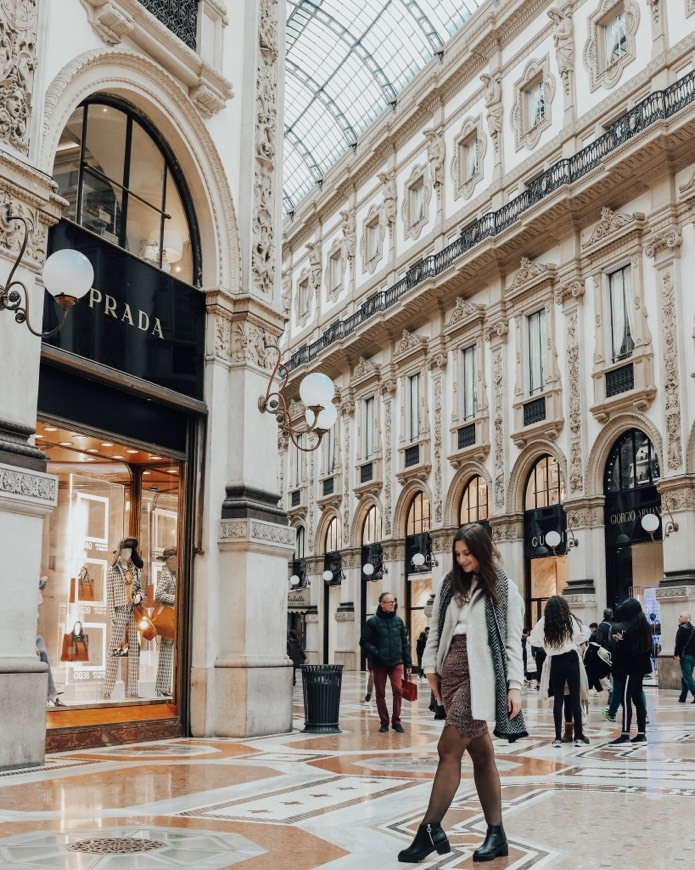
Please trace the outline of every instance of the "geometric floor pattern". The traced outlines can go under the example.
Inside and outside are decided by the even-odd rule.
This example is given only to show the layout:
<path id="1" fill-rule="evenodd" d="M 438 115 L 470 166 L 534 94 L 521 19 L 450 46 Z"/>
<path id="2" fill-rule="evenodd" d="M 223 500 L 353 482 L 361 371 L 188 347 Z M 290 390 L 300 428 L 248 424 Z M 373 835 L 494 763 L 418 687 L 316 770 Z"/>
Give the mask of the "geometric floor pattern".
<path id="1" fill-rule="evenodd" d="M 301 686 L 295 692 L 293 733 L 247 740 L 184 739 L 50 755 L 42 768 L 0 773 L 0 867 L 33 870 L 161 870 L 167 868 L 266 870 L 396 870 L 397 853 L 411 841 L 425 809 L 436 765 L 436 744 L 442 725 L 430 716 L 424 682 L 418 702 L 404 705 L 405 734 L 380 734 L 374 703 L 364 704 L 364 676 L 347 672 L 343 677 L 339 735 L 304 735 Z M 577 750 L 571 744 L 552 749 L 552 711 L 531 688 L 522 690 L 529 737 L 512 744 L 494 740 L 502 781 L 504 821 L 510 845 L 509 856 L 487 864 L 490 870 L 532 868 L 630 868 L 695 867 L 695 838 L 692 821 L 695 804 L 695 705 L 677 703 L 677 692 L 646 687 L 649 721 L 647 745 L 609 746 L 618 729 L 599 715 L 606 702 L 605 693 L 592 696 L 587 729 L 590 744 Z M 485 828 L 469 765 L 464 759 L 460 789 L 444 822 L 453 852 L 421 863 L 421 868 L 473 868 L 472 851 L 480 844 Z"/>

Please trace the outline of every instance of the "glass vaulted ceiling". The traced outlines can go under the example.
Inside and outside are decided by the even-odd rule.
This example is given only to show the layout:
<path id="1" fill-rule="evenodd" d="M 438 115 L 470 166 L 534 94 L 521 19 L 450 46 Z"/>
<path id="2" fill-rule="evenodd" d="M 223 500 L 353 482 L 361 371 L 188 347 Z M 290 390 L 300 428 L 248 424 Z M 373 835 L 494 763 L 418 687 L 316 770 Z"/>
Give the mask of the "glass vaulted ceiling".
<path id="1" fill-rule="evenodd" d="M 445 43 L 482 4 L 483 0 L 324 0 L 287 0 L 284 154 L 284 174 L 283 189 L 285 213 L 292 212 L 303 196 L 311 190 L 343 152 L 356 142 L 358 135 L 389 105 L 394 105 L 401 90 L 433 56 L 442 50 Z"/>

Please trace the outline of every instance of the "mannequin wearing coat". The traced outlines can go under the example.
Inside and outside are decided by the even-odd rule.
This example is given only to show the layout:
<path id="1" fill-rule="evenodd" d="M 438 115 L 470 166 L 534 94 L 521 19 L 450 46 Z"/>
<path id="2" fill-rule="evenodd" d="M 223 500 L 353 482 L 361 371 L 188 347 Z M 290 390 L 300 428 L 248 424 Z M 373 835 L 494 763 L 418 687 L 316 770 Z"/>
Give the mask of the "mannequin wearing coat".
<path id="1" fill-rule="evenodd" d="M 128 537 L 119 543 L 116 560 L 107 574 L 107 607 L 110 620 L 110 640 L 108 646 L 110 654 L 107 658 L 106 675 L 103 698 L 109 699 L 114 687 L 118 670 L 119 657 L 128 656 L 128 670 L 127 693 L 130 698 L 138 698 L 139 660 L 139 647 L 137 627 L 133 611 L 135 606 L 143 600 L 140 572 L 143 563 L 136 550 L 138 540 Z"/>
<path id="2" fill-rule="evenodd" d="M 175 546 L 164 550 L 161 559 L 166 563 L 160 575 L 155 592 L 155 603 L 162 603 L 171 606 L 175 606 L 176 582 L 176 576 L 178 568 L 177 553 Z M 158 665 L 155 689 L 158 697 L 172 697 L 172 682 L 174 647 L 174 638 L 159 636 L 158 641 L 159 650 Z"/>

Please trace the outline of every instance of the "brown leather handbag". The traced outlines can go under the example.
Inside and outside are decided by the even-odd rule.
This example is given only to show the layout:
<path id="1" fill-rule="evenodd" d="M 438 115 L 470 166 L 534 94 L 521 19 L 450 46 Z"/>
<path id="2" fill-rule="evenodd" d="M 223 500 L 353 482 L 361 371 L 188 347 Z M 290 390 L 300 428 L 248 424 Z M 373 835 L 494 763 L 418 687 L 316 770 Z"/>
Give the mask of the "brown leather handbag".
<path id="1" fill-rule="evenodd" d="M 146 609 L 142 604 L 138 604 L 133 609 L 133 614 L 137 628 L 141 633 L 144 639 L 151 640 L 157 635 L 157 631 Z"/>
<path id="2" fill-rule="evenodd" d="M 158 634 L 162 637 L 170 639 L 174 639 L 175 627 L 175 608 L 171 605 L 156 601 L 152 616 L 152 621 Z"/>
<path id="3" fill-rule="evenodd" d="M 89 662 L 89 640 L 88 635 L 84 633 L 82 622 L 78 620 L 74 625 L 71 632 L 64 634 L 63 638 L 61 654 L 60 658 L 62 662 Z"/>
<path id="4" fill-rule="evenodd" d="M 93 579 L 90 577 L 86 563 L 80 571 L 77 579 L 78 581 L 78 595 L 80 601 L 94 601 L 95 597 L 94 584 Z"/>

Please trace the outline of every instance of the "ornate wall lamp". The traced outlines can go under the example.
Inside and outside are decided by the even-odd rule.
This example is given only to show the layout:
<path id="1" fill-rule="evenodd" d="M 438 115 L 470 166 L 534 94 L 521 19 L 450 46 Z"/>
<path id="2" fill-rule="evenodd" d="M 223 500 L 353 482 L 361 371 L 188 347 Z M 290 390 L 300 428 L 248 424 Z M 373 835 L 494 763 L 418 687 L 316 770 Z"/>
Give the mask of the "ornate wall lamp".
<path id="1" fill-rule="evenodd" d="M 654 535 L 663 520 L 663 515 L 661 519 L 655 513 L 647 513 L 642 517 L 640 522 L 643 529 L 649 534 L 653 542 L 655 540 Z M 674 519 L 668 502 L 664 502 L 664 507 L 668 515 L 668 519 L 663 526 L 663 540 L 667 538 L 673 533 L 679 531 L 679 525 Z"/>
<path id="2" fill-rule="evenodd" d="M 78 251 L 67 249 L 57 251 L 48 257 L 44 265 L 43 274 L 44 286 L 63 311 L 63 317 L 55 328 L 46 332 L 41 332 L 34 329 L 29 318 L 29 294 L 23 282 L 13 277 L 25 253 L 28 240 L 28 225 L 25 218 L 7 212 L 6 221 L 18 221 L 24 226 L 24 238 L 18 255 L 11 269 L 5 287 L 0 286 L 0 310 L 13 311 L 16 323 L 25 323 L 30 332 L 37 337 L 46 338 L 56 334 L 62 327 L 69 311 L 91 288 L 94 277 L 93 267 L 88 259 Z"/>
<path id="3" fill-rule="evenodd" d="M 435 557 L 430 553 L 426 555 L 420 552 L 416 552 L 413 556 L 411 560 L 413 566 L 416 572 L 429 571 L 434 566 L 438 566 L 439 564 Z"/>
<path id="4" fill-rule="evenodd" d="M 362 572 L 368 580 L 375 582 L 382 579 L 383 575 L 388 573 L 387 569 L 383 564 L 383 562 L 376 566 L 370 562 L 369 562 L 362 566 Z"/>
<path id="5" fill-rule="evenodd" d="M 300 398 L 305 407 L 305 424 L 303 428 L 294 428 L 288 408 L 282 393 L 288 379 L 288 371 L 281 361 L 281 351 L 276 344 L 266 344 L 267 349 L 277 352 L 277 360 L 269 381 L 265 396 L 259 397 L 258 402 L 259 411 L 274 414 L 283 434 L 289 438 L 296 448 L 304 452 L 310 452 L 318 448 L 324 435 L 337 421 L 337 409 L 332 401 L 335 394 L 335 387 L 330 377 L 318 372 L 307 375 L 300 384 Z M 297 439 L 302 435 L 313 436 L 309 446 L 303 446 Z M 278 387 L 274 389 L 276 376 L 281 379 Z"/>
<path id="6" fill-rule="evenodd" d="M 345 578 L 345 574 L 341 566 L 334 571 L 327 569 L 322 574 L 324 582 L 329 585 L 340 585 Z"/>
<path id="7" fill-rule="evenodd" d="M 545 543 L 551 550 L 554 556 L 557 556 L 557 549 L 562 540 L 561 534 L 554 530 L 550 530 L 545 536 Z M 566 545 L 566 552 L 569 552 L 573 548 L 579 546 L 579 542 L 571 528 L 567 526 L 566 533 L 567 538 Z"/>

